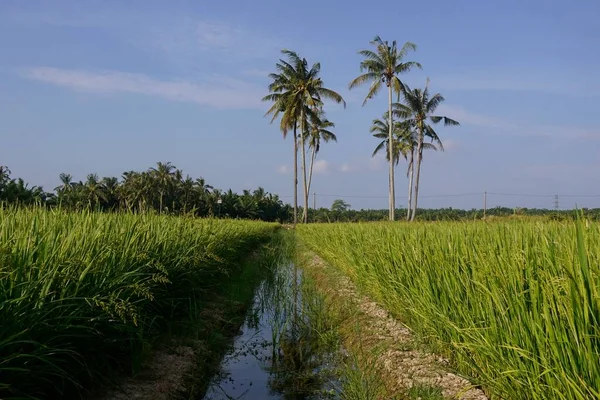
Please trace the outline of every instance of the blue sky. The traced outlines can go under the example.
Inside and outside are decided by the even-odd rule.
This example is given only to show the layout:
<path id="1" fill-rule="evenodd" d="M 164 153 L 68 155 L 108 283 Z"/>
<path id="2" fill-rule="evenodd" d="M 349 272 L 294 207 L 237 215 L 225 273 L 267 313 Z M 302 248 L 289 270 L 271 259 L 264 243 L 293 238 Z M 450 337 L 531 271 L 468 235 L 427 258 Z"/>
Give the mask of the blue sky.
<path id="1" fill-rule="evenodd" d="M 17 1 L 5 0 L 0 3 L 0 164 L 8 165 L 14 174 L 48 190 L 58 185 L 58 173 L 69 172 L 81 180 L 90 172 L 118 177 L 125 170 L 144 170 L 158 161 L 170 161 L 194 177 L 202 176 L 217 187 L 239 190 L 261 186 L 290 202 L 292 145 L 264 115 L 269 105 L 261 102 L 281 48 L 293 49 L 310 62 L 321 61 L 324 83 L 344 96 L 348 104 L 345 110 L 334 104 L 325 107 L 335 125 L 339 143 L 324 145 L 318 157 L 314 184 L 318 205 L 327 206 L 340 194 L 354 207 L 387 208 L 387 170 L 384 159 L 370 157 L 377 143 L 369 133 L 370 122 L 386 110 L 386 95 L 361 106 L 367 87 L 348 91 L 348 82 L 360 73 L 358 50 L 365 48 L 376 34 L 387 40 L 413 41 L 419 48 L 407 58 L 421 63 L 424 68 L 401 77 L 412 86 L 423 86 L 429 76 L 432 90 L 447 97 L 439 112 L 462 122 L 460 127 L 438 128 L 447 150 L 443 153 L 426 153 L 423 165 L 420 206 L 481 207 L 483 191 L 510 195 L 488 195 L 488 205 L 553 207 L 553 196 L 518 196 L 518 194 L 560 194 L 560 207 L 600 206 L 600 180 L 600 128 L 597 116 L 600 99 L 600 54 L 598 50 L 600 3 L 593 1 L 560 2 L 556 1 L 447 1 L 411 2 L 379 1 L 372 11 L 368 2 L 304 1 L 302 9 L 282 1 Z M 407 185 L 402 162 L 397 171 L 398 202 L 403 205 Z"/>

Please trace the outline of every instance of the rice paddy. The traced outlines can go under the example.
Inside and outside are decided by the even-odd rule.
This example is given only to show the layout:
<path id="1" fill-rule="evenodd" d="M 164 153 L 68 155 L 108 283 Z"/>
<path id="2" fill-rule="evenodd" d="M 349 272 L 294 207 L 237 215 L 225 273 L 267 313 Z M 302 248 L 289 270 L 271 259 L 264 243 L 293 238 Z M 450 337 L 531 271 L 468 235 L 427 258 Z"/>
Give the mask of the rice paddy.
<path id="1" fill-rule="evenodd" d="M 134 371 L 155 340 L 163 334 L 177 329 L 178 322 L 197 318 L 198 305 L 219 283 L 227 280 L 242 257 L 268 239 L 276 228 L 276 224 L 242 221 L 224 221 L 150 215 L 79 213 L 33 209 L 1 209 L 0 218 L 0 398 L 72 398 L 84 396 L 84 390 L 107 381 L 111 371 L 115 374 Z"/>
<path id="2" fill-rule="evenodd" d="M 492 395 L 499 398 L 555 399 L 587 399 L 600 397 L 600 225 L 587 222 L 572 223 L 515 221 L 487 223 L 357 224 L 317 224 L 298 227 L 300 238 L 314 251 L 344 272 L 366 293 L 382 304 L 432 346 L 452 359 L 455 367 L 481 385 Z"/>
<path id="3" fill-rule="evenodd" d="M 557 399 L 600 398 L 600 225 L 583 220 L 558 222 L 537 219 L 484 222 L 315 224 L 297 226 L 296 235 L 303 248 L 308 248 L 352 280 L 362 293 L 368 295 L 411 329 L 423 346 L 449 359 L 452 368 L 483 389 L 490 398 Z M 214 288 L 241 275 L 242 260 L 261 244 L 273 239 L 279 225 L 259 222 L 145 215 L 50 211 L 38 209 L 2 209 L 0 217 L 0 397 L 8 399 L 25 398 L 86 398 L 91 388 L 111 382 L 112 374 L 135 372 L 157 340 L 190 324 L 202 324 L 202 303 L 215 294 Z M 270 252 L 290 252 L 291 241 L 274 240 Z"/>

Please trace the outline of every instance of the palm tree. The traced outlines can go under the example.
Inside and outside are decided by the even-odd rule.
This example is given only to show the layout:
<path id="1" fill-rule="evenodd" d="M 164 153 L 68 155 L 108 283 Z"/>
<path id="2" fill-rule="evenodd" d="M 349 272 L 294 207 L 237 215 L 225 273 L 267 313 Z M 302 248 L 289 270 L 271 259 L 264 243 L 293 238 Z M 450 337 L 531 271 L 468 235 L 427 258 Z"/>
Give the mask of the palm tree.
<path id="1" fill-rule="evenodd" d="M 424 138 L 427 137 L 438 143 L 438 145 L 443 150 L 442 142 L 436 132 L 430 124 L 436 124 L 442 121 L 447 126 L 455 126 L 460 124 L 456 121 L 445 116 L 437 116 L 433 114 L 438 106 L 446 99 L 439 93 L 430 96 L 428 88 L 429 84 L 428 79 L 424 89 L 411 89 L 407 85 L 403 84 L 402 92 L 404 104 L 397 104 L 394 111 L 397 116 L 405 119 L 405 123 L 414 129 L 417 134 L 417 143 L 416 154 L 417 158 L 416 175 L 414 190 L 414 198 L 411 221 L 415 218 L 417 207 L 420 178 L 420 169 L 424 145 Z"/>
<path id="2" fill-rule="evenodd" d="M 83 188 L 83 192 L 88 203 L 88 207 L 91 208 L 98 206 L 101 200 L 106 200 L 106 195 L 104 189 L 99 181 L 97 174 L 89 174 L 85 183 L 82 188 Z"/>
<path id="3" fill-rule="evenodd" d="M 408 190 L 407 221 L 410 217 L 412 197 L 413 179 L 414 174 L 413 171 L 414 155 L 417 144 L 416 137 L 413 132 L 407 124 L 403 122 L 395 123 L 394 132 L 394 162 L 397 166 L 401 155 L 406 159 L 408 158 L 407 176 L 408 180 Z M 375 138 L 381 139 L 381 141 L 375 149 L 372 155 L 373 157 L 385 148 L 386 158 L 389 162 L 389 140 L 388 136 L 389 128 L 387 122 L 388 120 L 386 111 L 383 119 L 377 119 L 373 120 L 373 124 L 370 130 Z M 437 147 L 431 143 L 423 143 L 423 149 L 437 150 Z M 440 146 L 443 152 L 443 148 L 440 142 Z"/>
<path id="4" fill-rule="evenodd" d="M 315 110 L 312 116 L 308 134 L 309 134 L 308 141 L 309 148 L 311 149 L 311 157 L 309 170 L 308 187 L 308 193 L 310 193 L 314 163 L 316 156 L 320 150 L 321 141 L 327 142 L 332 141 L 337 142 L 337 136 L 327 128 L 335 128 L 335 124 L 327 119 L 323 110 L 319 110 Z"/>
<path id="5" fill-rule="evenodd" d="M 390 153 L 389 127 L 388 123 L 389 119 L 386 112 L 383 117 L 383 119 L 373 119 L 370 131 L 374 137 L 381 140 L 373 152 L 372 157 L 376 156 L 381 151 L 385 149 L 386 158 L 389 162 Z M 393 164 L 398 165 L 401 156 L 406 159 L 407 155 L 410 151 L 410 146 L 406 136 L 411 132 L 404 131 L 401 124 L 395 122 L 393 129 Z"/>
<path id="6" fill-rule="evenodd" d="M 156 167 L 150 170 L 153 177 L 157 185 L 157 189 L 159 193 L 159 212 L 162 213 L 163 209 L 163 203 L 164 197 L 167 191 L 171 189 L 175 173 L 176 168 L 169 162 L 164 163 L 158 162 Z"/>
<path id="7" fill-rule="evenodd" d="M 406 218 L 409 222 L 410 217 L 412 202 L 413 187 L 414 173 L 414 157 L 417 146 L 417 139 L 415 133 L 411 128 L 405 131 L 404 139 L 407 147 L 408 147 L 409 161 L 407 170 L 408 186 L 408 195 L 407 216 Z M 432 143 L 423 143 L 423 150 L 432 150 L 437 151 L 438 147 Z M 438 145 L 441 151 L 444 151 L 442 143 L 438 139 Z"/>
<path id="8" fill-rule="evenodd" d="M 3 184 L 10 180 L 10 176 L 11 172 L 8 168 L 8 167 L 0 165 L 0 184 Z"/>
<path id="9" fill-rule="evenodd" d="M 330 89 L 325 88 L 319 75 L 321 67 L 319 63 L 314 63 L 309 70 L 306 58 L 302 58 L 296 53 L 285 49 L 281 52 L 288 57 L 288 61 L 280 59 L 276 66 L 278 73 L 273 73 L 268 76 L 274 81 L 269 85 L 270 94 L 264 97 L 262 101 L 270 101 L 274 103 L 265 115 L 273 114 L 271 122 L 275 120 L 279 114 L 283 113 L 280 124 L 284 137 L 290 129 L 294 129 L 294 223 L 297 223 L 297 162 L 298 138 L 297 131 L 299 127 L 302 153 L 304 200 L 305 205 L 303 219 L 307 223 L 308 189 L 306 167 L 305 134 L 307 127 L 306 119 L 313 114 L 313 109 L 323 107 L 322 99 L 329 99 L 346 106 L 345 100 L 338 93 Z"/>
<path id="10" fill-rule="evenodd" d="M 388 89 L 388 139 L 391 144 L 388 149 L 389 171 L 389 218 L 392 222 L 395 218 L 394 156 L 394 152 L 393 131 L 392 90 L 399 94 L 403 86 L 398 76 L 402 73 L 409 72 L 413 67 L 422 68 L 419 63 L 411 61 L 403 61 L 408 52 L 416 50 L 416 45 L 410 42 L 406 42 L 400 50 L 394 40 L 390 46 L 387 41 L 383 41 L 378 35 L 370 42 L 376 49 L 375 51 L 369 50 L 362 50 L 358 53 L 363 56 L 364 60 L 360 63 L 361 72 L 367 71 L 356 78 L 349 84 L 349 88 L 352 89 L 366 83 L 371 83 L 369 91 L 363 103 L 363 107 L 368 100 L 375 96 L 381 89 L 384 82 Z"/>

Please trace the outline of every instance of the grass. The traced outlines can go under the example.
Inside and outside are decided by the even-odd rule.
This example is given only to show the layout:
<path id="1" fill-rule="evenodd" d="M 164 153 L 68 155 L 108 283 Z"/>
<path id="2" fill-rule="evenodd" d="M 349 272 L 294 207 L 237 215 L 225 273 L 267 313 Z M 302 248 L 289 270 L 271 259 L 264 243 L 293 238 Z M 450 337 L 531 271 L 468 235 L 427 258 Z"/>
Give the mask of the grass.
<path id="1" fill-rule="evenodd" d="M 361 290 L 370 295 L 413 329 L 418 336 L 432 347 L 450 357 L 455 368 L 485 387 L 490 394 L 499 398 L 553 399 L 583 399 L 600 397 L 600 225 L 586 222 L 545 222 L 514 221 L 498 222 L 395 224 L 380 223 L 362 224 L 317 224 L 297 227 L 301 240 L 330 263 L 336 266 L 349 276 Z"/>
<path id="2" fill-rule="evenodd" d="M 108 371 L 135 372 L 156 338 L 178 328 L 180 321 L 193 320 L 199 313 L 198 305 L 235 271 L 234 267 L 244 255 L 271 236 L 277 225 L 256 222 L 203 220 L 146 215 L 71 213 L 57 211 L 0 209 L 0 353 L 0 398 L 70 398 L 83 396 L 92 383 L 104 383 Z"/>

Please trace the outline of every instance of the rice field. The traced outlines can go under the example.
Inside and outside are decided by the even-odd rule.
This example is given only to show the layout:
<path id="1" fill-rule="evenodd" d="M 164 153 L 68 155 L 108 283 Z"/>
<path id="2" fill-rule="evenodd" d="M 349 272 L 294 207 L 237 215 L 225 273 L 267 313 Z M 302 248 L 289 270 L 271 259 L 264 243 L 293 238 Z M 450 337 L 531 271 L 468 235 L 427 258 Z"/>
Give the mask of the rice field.
<path id="1" fill-rule="evenodd" d="M 208 220 L 150 215 L 75 213 L 34 209 L 3 209 L 0 215 L 0 398 L 72 398 L 81 396 L 86 388 L 103 382 L 108 372 L 123 371 L 129 373 L 136 368 L 154 340 L 166 331 L 171 331 L 175 322 L 191 318 L 200 300 L 210 292 L 210 288 L 235 272 L 234 267 L 243 256 L 270 237 L 277 225 L 257 222 Z"/>
<path id="2" fill-rule="evenodd" d="M 395 224 L 382 223 L 360 224 L 316 224 L 297 227 L 301 240 L 330 263 L 348 275 L 362 291 L 371 296 L 411 328 L 430 346 L 450 358 L 454 367 L 483 386 L 492 398 L 517 399 L 587 399 L 600 397 L 600 224 L 585 222 L 500 221 L 494 222 Z"/>

